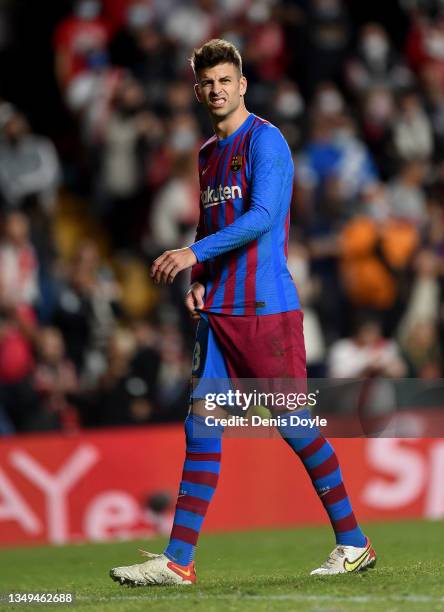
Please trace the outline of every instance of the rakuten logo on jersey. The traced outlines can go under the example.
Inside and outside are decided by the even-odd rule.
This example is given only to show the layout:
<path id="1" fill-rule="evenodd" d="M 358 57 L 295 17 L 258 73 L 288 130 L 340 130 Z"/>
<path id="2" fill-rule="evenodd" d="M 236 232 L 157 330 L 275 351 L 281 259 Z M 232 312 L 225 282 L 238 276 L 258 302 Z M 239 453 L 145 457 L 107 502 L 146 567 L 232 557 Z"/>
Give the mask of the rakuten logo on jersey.
<path id="1" fill-rule="evenodd" d="M 224 186 L 220 185 L 216 188 L 207 187 L 207 189 L 201 192 L 200 197 L 204 208 L 210 207 L 226 201 L 238 198 L 242 198 L 242 192 L 240 186 Z"/>

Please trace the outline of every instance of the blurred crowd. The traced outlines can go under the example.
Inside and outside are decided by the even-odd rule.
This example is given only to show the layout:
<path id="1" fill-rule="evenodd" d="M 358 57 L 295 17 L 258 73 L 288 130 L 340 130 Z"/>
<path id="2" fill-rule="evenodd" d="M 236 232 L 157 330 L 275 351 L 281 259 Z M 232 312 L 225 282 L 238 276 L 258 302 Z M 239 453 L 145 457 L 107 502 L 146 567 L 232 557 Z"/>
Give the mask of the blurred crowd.
<path id="1" fill-rule="evenodd" d="M 444 315 L 442 307 L 444 244 L 444 3 L 437 0 L 399 0 L 406 27 L 395 42 L 382 22 L 355 25 L 343 0 L 126 0 L 120 22 L 107 22 L 107 1 L 77 0 L 53 29 L 52 66 L 60 96 L 72 122 L 61 139 L 36 134 L 15 100 L 0 99 L 0 433 L 147 423 L 181 419 L 186 412 L 193 329 L 181 305 L 189 277 L 185 273 L 173 287 L 158 289 L 149 281 L 149 262 L 164 250 L 192 243 L 198 214 L 197 150 L 212 130 L 207 118 L 194 99 L 189 59 L 192 48 L 215 36 L 234 42 L 242 52 L 248 84 L 247 108 L 279 126 L 294 154 L 296 172 L 288 262 L 304 304 L 308 370 L 310 376 L 359 377 L 370 375 L 431 379 L 443 377 Z"/>

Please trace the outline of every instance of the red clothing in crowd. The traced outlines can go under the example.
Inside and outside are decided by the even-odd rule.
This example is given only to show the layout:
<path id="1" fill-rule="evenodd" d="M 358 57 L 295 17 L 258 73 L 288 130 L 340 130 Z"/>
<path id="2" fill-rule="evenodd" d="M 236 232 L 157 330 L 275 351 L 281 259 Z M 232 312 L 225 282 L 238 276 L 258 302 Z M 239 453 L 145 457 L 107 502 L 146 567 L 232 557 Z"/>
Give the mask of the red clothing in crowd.
<path id="1" fill-rule="evenodd" d="M 70 16 L 61 22 L 56 29 L 54 39 L 54 46 L 56 54 L 60 53 L 65 55 L 67 60 L 68 72 L 66 76 L 66 85 L 77 75 L 88 68 L 88 54 L 92 51 L 106 49 L 110 36 L 108 27 L 104 20 L 100 18 L 89 20 L 81 19 L 75 16 Z"/>

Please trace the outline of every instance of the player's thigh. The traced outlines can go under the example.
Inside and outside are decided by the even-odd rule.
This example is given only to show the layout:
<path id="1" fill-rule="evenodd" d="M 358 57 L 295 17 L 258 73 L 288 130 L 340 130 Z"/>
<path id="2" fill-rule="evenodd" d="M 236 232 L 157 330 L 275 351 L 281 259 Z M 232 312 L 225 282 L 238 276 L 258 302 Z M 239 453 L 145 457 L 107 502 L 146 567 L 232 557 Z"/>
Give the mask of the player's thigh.
<path id="1" fill-rule="evenodd" d="M 227 411 L 216 405 L 214 401 L 217 394 L 226 392 L 229 388 L 229 377 L 223 353 L 220 346 L 207 318 L 204 315 L 198 323 L 192 361 L 192 379 L 190 403 L 190 411 L 201 416 L 206 416 L 210 415 L 223 418 L 227 416 Z"/>
<path id="2" fill-rule="evenodd" d="M 216 418 L 226 418 L 230 415 L 227 410 L 220 406 L 216 406 L 216 407 L 209 410 L 204 399 L 194 399 L 191 404 L 190 411 L 193 414 L 198 415 L 203 417 L 212 416 Z"/>

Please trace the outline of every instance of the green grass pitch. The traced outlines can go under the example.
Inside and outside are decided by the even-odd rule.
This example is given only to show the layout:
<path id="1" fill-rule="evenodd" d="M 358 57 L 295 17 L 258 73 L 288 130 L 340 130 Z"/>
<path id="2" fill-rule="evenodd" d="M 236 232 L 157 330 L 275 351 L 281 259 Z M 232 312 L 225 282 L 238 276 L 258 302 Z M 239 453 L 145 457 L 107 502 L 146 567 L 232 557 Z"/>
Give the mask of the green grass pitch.
<path id="1" fill-rule="evenodd" d="M 198 548 L 197 561 L 198 584 L 193 587 L 127 588 L 112 582 L 108 575 L 109 568 L 143 560 L 136 549 L 140 547 L 159 553 L 166 540 L 155 540 L 147 542 L 127 542 L 5 550 L 0 553 L 0 591 L 41 592 L 46 591 L 75 592 L 76 605 L 62 607 L 67 610 L 104 611 L 206 611 L 309 611 L 313 612 L 364 611 L 426 611 L 444 610 L 444 587 L 443 522 L 410 521 L 406 522 L 372 524 L 366 525 L 366 532 L 372 539 L 379 558 L 376 568 L 363 573 L 329 577 L 308 577 L 309 571 L 324 561 L 334 544 L 330 530 L 326 527 L 208 535 L 203 535 Z M 0 604 L 0 610 L 50 609 L 50 606 L 39 606 Z"/>

